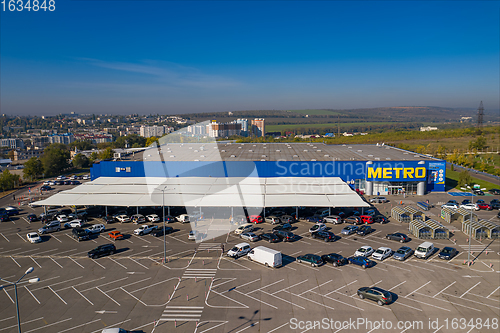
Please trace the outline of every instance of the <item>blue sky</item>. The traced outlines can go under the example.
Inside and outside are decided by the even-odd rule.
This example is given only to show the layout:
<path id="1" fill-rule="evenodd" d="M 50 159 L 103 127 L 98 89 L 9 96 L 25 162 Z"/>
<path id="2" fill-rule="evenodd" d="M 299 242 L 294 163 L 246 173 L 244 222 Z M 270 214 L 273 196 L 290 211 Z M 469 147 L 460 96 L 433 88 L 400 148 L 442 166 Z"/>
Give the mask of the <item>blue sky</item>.
<path id="1" fill-rule="evenodd" d="M 0 84 L 2 114 L 43 115 L 74 112 L 81 113 L 154 113 L 167 114 L 191 112 L 249 110 L 253 109 L 354 108 L 390 106 L 432 106 L 477 108 L 481 99 L 486 109 L 499 109 L 499 82 L 500 4 L 496 1 L 414 1 L 349 1 L 279 1 L 275 2 L 259 1 L 78 1 L 56 0 L 56 10 L 52 12 L 2 12 L 0 18 Z"/>

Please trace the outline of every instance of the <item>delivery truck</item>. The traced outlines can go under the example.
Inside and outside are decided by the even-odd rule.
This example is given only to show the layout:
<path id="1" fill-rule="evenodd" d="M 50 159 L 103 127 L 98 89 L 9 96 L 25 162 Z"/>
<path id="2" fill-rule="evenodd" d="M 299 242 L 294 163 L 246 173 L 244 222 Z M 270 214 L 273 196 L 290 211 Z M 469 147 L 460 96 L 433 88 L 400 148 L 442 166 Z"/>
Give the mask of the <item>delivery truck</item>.
<path id="1" fill-rule="evenodd" d="M 271 267 L 276 268 L 282 266 L 282 256 L 281 252 L 262 246 L 258 246 L 250 251 L 247 256 L 248 259 L 258 262 L 265 265 L 267 267 Z"/>

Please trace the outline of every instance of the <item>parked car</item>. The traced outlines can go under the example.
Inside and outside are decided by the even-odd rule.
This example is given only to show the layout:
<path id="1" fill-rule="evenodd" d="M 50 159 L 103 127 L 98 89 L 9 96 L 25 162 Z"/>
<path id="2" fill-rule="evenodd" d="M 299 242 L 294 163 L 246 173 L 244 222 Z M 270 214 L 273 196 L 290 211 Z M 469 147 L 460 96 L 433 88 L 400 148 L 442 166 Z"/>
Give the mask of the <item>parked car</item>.
<path id="1" fill-rule="evenodd" d="M 313 254 L 307 254 L 296 257 L 296 261 L 299 263 L 303 262 L 310 263 L 312 267 L 317 267 L 323 264 L 323 261 L 321 257 L 317 255 Z"/>
<path id="2" fill-rule="evenodd" d="M 30 214 L 25 218 L 27 218 L 29 222 L 34 222 L 39 220 L 36 214 Z"/>
<path id="3" fill-rule="evenodd" d="M 360 218 L 362 223 L 366 224 L 370 224 L 374 223 L 373 217 L 369 215 L 360 215 L 359 218 Z"/>
<path id="4" fill-rule="evenodd" d="M 115 222 L 115 218 L 111 217 L 113 216 L 108 215 L 106 216 L 104 216 L 103 219 L 105 223 L 111 223 Z"/>
<path id="5" fill-rule="evenodd" d="M 356 226 L 352 225 L 354 226 L 347 226 L 341 230 L 341 234 L 346 235 L 350 235 L 356 233 L 359 228 L 360 227 Z"/>
<path id="6" fill-rule="evenodd" d="M 256 223 L 254 224 L 262 223 L 263 221 L 263 220 L 262 216 L 258 215 L 251 215 L 250 217 L 249 215 L 250 223 Z"/>
<path id="7" fill-rule="evenodd" d="M 162 227 L 158 228 L 157 230 L 153 231 L 152 235 L 156 237 L 159 237 L 164 235 L 165 234 L 169 234 L 175 231 L 174 230 L 172 227 L 166 226 L 164 228 Z"/>
<path id="8" fill-rule="evenodd" d="M 336 237 L 334 233 L 329 231 L 323 230 L 322 230 L 312 233 L 311 237 L 315 239 L 321 239 L 326 242 L 335 241 Z"/>
<path id="9" fill-rule="evenodd" d="M 490 201 L 490 205 L 492 208 L 493 209 L 500 209 L 500 201 L 496 199 L 494 199 Z"/>
<path id="10" fill-rule="evenodd" d="M 10 221 L 10 216 L 6 214 L 1 214 L 0 217 L 0 222 L 6 222 Z"/>
<path id="11" fill-rule="evenodd" d="M 167 215 L 165 217 L 165 223 L 169 223 L 174 222 L 176 221 L 175 217 Z"/>
<path id="12" fill-rule="evenodd" d="M 290 215 L 283 215 L 279 217 L 282 223 L 292 223 L 296 222 L 296 220 L 294 216 Z"/>
<path id="13" fill-rule="evenodd" d="M 337 215 L 332 215 L 324 217 L 323 222 L 326 223 L 339 224 L 343 223 L 343 221 L 341 217 Z"/>
<path id="14" fill-rule="evenodd" d="M 480 189 L 473 189 L 472 192 L 477 195 L 481 196 L 485 195 L 483 191 Z"/>
<path id="15" fill-rule="evenodd" d="M 408 236 L 402 233 L 396 232 L 398 233 L 387 234 L 386 237 L 389 240 L 393 240 L 398 241 L 401 243 L 407 242 L 411 239 Z"/>
<path id="16" fill-rule="evenodd" d="M 362 246 L 357 250 L 355 251 L 354 256 L 363 256 L 368 257 L 373 254 L 374 251 L 372 247 L 368 246 Z"/>
<path id="17" fill-rule="evenodd" d="M 371 260 L 366 257 L 362 256 L 356 256 L 348 258 L 348 260 L 350 264 L 354 264 L 362 267 L 365 268 L 371 267 L 375 265 L 375 262 Z"/>
<path id="18" fill-rule="evenodd" d="M 281 219 L 279 217 L 272 215 L 270 216 L 266 216 L 265 221 L 272 224 L 276 224 L 281 223 Z"/>
<path id="19" fill-rule="evenodd" d="M 355 225 L 362 224 L 361 218 L 358 216 L 351 216 L 344 219 L 344 223 L 351 224 Z"/>
<path id="20" fill-rule="evenodd" d="M 240 238 L 253 242 L 257 241 L 261 238 L 259 236 L 251 232 L 247 232 L 240 234 Z"/>
<path id="21" fill-rule="evenodd" d="M 68 217 L 66 216 L 68 215 L 59 215 L 58 214 L 57 219 L 60 223 L 64 223 L 69 221 Z"/>
<path id="22" fill-rule="evenodd" d="M 495 195 L 500 195 L 500 189 L 492 189 L 488 190 L 489 193 Z"/>
<path id="23" fill-rule="evenodd" d="M 117 230 L 113 230 L 115 231 L 112 231 L 108 233 L 109 237 L 115 240 L 120 240 L 124 239 L 124 235 L 119 231 Z"/>
<path id="24" fill-rule="evenodd" d="M 141 225 L 140 227 L 134 230 L 134 234 L 140 236 L 145 235 L 150 233 L 158 228 L 156 225 Z"/>
<path id="25" fill-rule="evenodd" d="M 279 224 L 271 230 L 274 232 L 274 231 L 283 230 L 290 230 L 292 229 L 292 225 L 289 223 L 285 223 L 283 224 Z"/>
<path id="26" fill-rule="evenodd" d="M 264 233 L 260 235 L 261 239 L 266 240 L 270 243 L 280 242 L 280 238 L 274 234 L 272 233 Z"/>
<path id="27" fill-rule="evenodd" d="M 273 232 L 276 236 L 277 236 L 284 242 L 289 242 L 294 240 L 295 239 L 295 235 L 293 233 L 283 230 L 277 230 Z"/>
<path id="28" fill-rule="evenodd" d="M 105 230 L 105 226 L 102 224 L 94 224 L 85 229 L 89 234 L 94 234 L 99 233 Z"/>
<path id="29" fill-rule="evenodd" d="M 311 217 L 307 217 L 306 219 L 308 222 L 319 223 L 323 221 L 323 217 L 321 216 L 309 216 Z"/>
<path id="30" fill-rule="evenodd" d="M 92 259 L 95 259 L 103 256 L 106 255 L 114 254 L 116 252 L 116 248 L 114 244 L 103 244 L 105 245 L 101 245 L 94 249 L 88 252 L 88 257 Z"/>
<path id="31" fill-rule="evenodd" d="M 393 258 L 397 260 L 403 261 L 405 260 L 412 255 L 414 251 L 409 247 L 407 246 L 402 246 L 393 254 Z"/>
<path id="32" fill-rule="evenodd" d="M 69 228 L 82 227 L 84 223 L 81 220 L 77 219 L 72 221 L 71 221 L 64 224 L 65 229 L 66 228 Z"/>
<path id="33" fill-rule="evenodd" d="M 254 231 L 255 228 L 253 224 L 250 224 L 249 223 L 239 226 L 235 231 L 234 229 L 234 233 L 238 235 L 244 232 L 250 232 Z"/>
<path id="34" fill-rule="evenodd" d="M 381 306 L 388 304 L 392 302 L 392 297 L 391 293 L 387 291 L 377 287 L 363 287 L 358 289 L 357 294 L 361 299 L 367 299 L 375 301 Z"/>
<path id="35" fill-rule="evenodd" d="M 60 230 L 61 226 L 59 221 L 52 221 L 47 224 L 39 229 L 38 228 L 38 233 L 40 234 L 44 234 Z"/>
<path id="36" fill-rule="evenodd" d="M 34 232 L 31 232 L 27 234 L 27 238 L 30 243 L 37 243 L 41 242 L 42 239 L 41 238 L 38 234 Z"/>
<path id="37" fill-rule="evenodd" d="M 311 233 L 314 233 L 318 231 L 324 230 L 326 229 L 326 225 L 323 223 L 317 223 L 309 229 L 310 234 Z"/>
<path id="38" fill-rule="evenodd" d="M 387 247 L 380 247 L 372 254 L 372 258 L 377 260 L 381 260 L 381 261 L 391 256 L 393 253 L 392 249 L 391 249 Z"/>
<path id="39" fill-rule="evenodd" d="M 420 245 L 417 248 L 414 253 L 415 257 L 420 258 L 426 259 L 434 253 L 435 249 L 433 243 L 429 242 L 425 242 Z"/>
<path id="40" fill-rule="evenodd" d="M 469 210 L 473 210 L 478 211 L 479 209 L 478 205 L 475 203 L 468 203 L 466 204 L 462 204 L 461 203 L 460 208 L 463 208 Z"/>
<path id="41" fill-rule="evenodd" d="M 471 203 L 471 200 L 467 199 L 466 199 L 462 200 L 462 201 L 460 205 L 463 205 Z"/>
<path id="42" fill-rule="evenodd" d="M 84 228 L 73 228 L 72 231 L 72 237 L 78 241 L 84 240 L 88 240 L 89 239 L 89 235 Z"/>
<path id="43" fill-rule="evenodd" d="M 441 208 L 445 208 L 458 209 L 459 207 L 459 205 L 455 203 L 449 202 L 446 203 L 441 206 Z"/>
<path id="44" fill-rule="evenodd" d="M 158 222 L 160 221 L 160 217 L 156 214 L 149 214 L 151 215 L 147 215 L 146 217 L 149 222 Z"/>
<path id="45" fill-rule="evenodd" d="M 438 255 L 438 256 L 440 259 L 449 260 L 451 259 L 458 254 L 458 252 L 455 248 L 451 247 L 444 247 Z"/>
<path id="46" fill-rule="evenodd" d="M 19 210 L 15 207 L 9 206 L 5 208 L 5 212 L 10 216 L 18 215 L 20 214 Z"/>
<path id="47" fill-rule="evenodd" d="M 479 203 L 478 201 L 477 206 L 478 206 L 480 210 L 491 210 L 493 209 L 491 205 L 487 203 L 481 202 L 483 203 Z"/>
<path id="48" fill-rule="evenodd" d="M 321 256 L 322 260 L 326 263 L 330 263 L 335 267 L 343 265 L 348 264 L 348 260 L 339 254 L 334 253 L 330 253 L 330 254 L 323 255 Z"/>
<path id="49" fill-rule="evenodd" d="M 388 202 L 387 198 L 382 196 L 379 196 L 372 198 L 368 201 L 371 203 L 384 203 Z"/>
<path id="50" fill-rule="evenodd" d="M 236 245 L 227 252 L 227 256 L 235 258 L 238 258 L 243 256 L 247 254 L 251 251 L 251 248 L 249 244 L 247 243 L 240 243 Z"/>
<path id="51" fill-rule="evenodd" d="M 134 224 L 138 224 L 146 222 L 146 218 L 141 214 L 135 214 L 130 217 L 130 218 Z"/>
<path id="52" fill-rule="evenodd" d="M 371 226 L 366 225 L 362 225 L 364 226 L 359 227 L 359 229 L 355 232 L 359 235 L 364 236 L 374 231 Z"/>
<path id="53" fill-rule="evenodd" d="M 129 217 L 126 215 L 119 215 L 115 217 L 117 221 L 118 220 L 121 223 L 129 222 L 131 221 Z"/>

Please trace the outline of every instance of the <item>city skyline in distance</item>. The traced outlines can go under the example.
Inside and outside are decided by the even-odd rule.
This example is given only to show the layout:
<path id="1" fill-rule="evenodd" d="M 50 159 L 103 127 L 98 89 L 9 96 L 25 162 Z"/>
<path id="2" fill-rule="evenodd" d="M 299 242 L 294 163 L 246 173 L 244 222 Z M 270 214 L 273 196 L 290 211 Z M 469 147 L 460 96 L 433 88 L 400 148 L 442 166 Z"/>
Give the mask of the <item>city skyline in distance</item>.
<path id="1" fill-rule="evenodd" d="M 170 1 L 148 2 L 60 2 L 54 12 L 1 12 L 0 105 L 3 113 L 11 115 L 50 115 L 73 112 L 89 114 L 172 114 L 250 110 L 325 109 L 348 109 L 403 106 L 433 106 L 476 109 L 482 99 L 487 113 L 499 108 L 499 4 L 495 2 L 340 2 L 285 2 L 227 2 L 180 2 Z"/>

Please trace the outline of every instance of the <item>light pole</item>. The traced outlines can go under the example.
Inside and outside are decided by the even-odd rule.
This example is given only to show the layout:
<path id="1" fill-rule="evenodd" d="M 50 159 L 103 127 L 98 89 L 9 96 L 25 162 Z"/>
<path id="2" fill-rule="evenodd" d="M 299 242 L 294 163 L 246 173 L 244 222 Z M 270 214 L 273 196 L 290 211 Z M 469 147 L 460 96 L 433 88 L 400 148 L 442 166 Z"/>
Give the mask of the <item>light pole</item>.
<path id="1" fill-rule="evenodd" d="M 0 290 L 10 286 L 14 286 L 15 294 L 15 300 L 17 317 L 18 331 L 20 333 L 21 333 L 20 317 L 19 310 L 18 300 L 17 285 L 26 275 L 34 271 L 33 267 L 29 267 L 26 271 L 22 277 L 20 278 L 15 282 L 11 282 L 0 278 L 0 280 L 8 283 L 9 284 L 4 286 L 4 285 L 0 286 Z M 39 281 L 41 279 L 37 278 L 34 278 L 27 281 L 30 283 L 35 283 Z"/>
<path id="2" fill-rule="evenodd" d="M 471 210 L 471 214 L 469 224 L 469 235 L 468 258 L 467 262 L 470 267 L 470 263 L 471 245 L 472 231 L 473 213 L 473 209 L 471 206 L 470 212 Z M 473 197 L 474 195 L 470 186 L 466 184 L 465 183 L 465 188 L 460 188 L 463 190 L 470 190 L 471 198 L 471 202 L 473 205 Z"/>
<path id="3" fill-rule="evenodd" d="M 162 203 L 163 221 L 163 233 L 164 251 L 163 261 L 165 264 L 166 260 L 166 239 L 165 220 L 165 215 L 164 196 L 165 191 L 167 188 L 167 186 L 165 186 L 161 189 L 162 195 Z M 169 216 L 170 214 L 170 205 L 169 207 Z M 176 188 L 171 188 L 173 189 L 169 189 L 169 190 L 173 190 Z"/>

